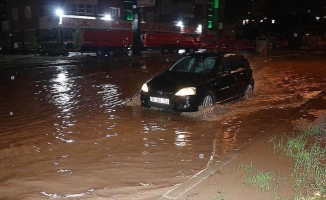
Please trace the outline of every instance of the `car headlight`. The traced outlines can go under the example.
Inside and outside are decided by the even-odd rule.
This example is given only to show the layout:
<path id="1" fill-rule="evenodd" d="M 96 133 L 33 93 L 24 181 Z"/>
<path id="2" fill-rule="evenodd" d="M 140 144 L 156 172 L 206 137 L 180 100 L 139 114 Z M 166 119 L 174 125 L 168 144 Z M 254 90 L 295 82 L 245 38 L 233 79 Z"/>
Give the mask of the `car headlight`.
<path id="1" fill-rule="evenodd" d="M 195 95 L 196 93 L 196 88 L 194 87 L 188 87 L 186 88 L 181 89 L 174 95 L 179 96 Z"/>
<path id="2" fill-rule="evenodd" d="M 148 92 L 148 87 L 146 82 L 144 85 L 143 83 L 141 90 L 144 92 Z"/>

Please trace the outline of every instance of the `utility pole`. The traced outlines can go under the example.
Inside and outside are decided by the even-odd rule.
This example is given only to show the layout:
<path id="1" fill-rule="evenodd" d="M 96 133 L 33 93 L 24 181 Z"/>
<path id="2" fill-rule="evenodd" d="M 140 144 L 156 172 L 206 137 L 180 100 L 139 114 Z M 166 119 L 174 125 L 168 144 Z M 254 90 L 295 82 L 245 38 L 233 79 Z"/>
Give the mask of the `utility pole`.
<path id="1" fill-rule="evenodd" d="M 140 8 L 136 7 L 138 6 L 134 4 L 133 7 L 133 20 L 132 24 L 133 40 L 132 55 L 141 55 L 141 48 L 140 31 L 140 17 L 141 19 L 140 12 Z"/>

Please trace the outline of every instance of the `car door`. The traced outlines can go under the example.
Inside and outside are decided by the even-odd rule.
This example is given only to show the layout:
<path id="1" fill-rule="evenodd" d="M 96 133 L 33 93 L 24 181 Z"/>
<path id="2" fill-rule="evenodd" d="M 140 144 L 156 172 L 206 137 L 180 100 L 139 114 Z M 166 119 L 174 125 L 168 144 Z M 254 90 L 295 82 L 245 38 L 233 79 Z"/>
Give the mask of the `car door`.
<path id="1" fill-rule="evenodd" d="M 240 55 L 236 55 L 238 56 L 235 56 L 234 61 L 235 67 L 234 65 L 235 72 L 234 70 L 235 83 L 234 87 L 235 93 L 236 95 L 240 95 L 244 93 L 251 78 L 251 72 L 250 65 L 246 58 Z"/>
<path id="2" fill-rule="evenodd" d="M 233 74 L 231 72 L 231 67 L 232 67 L 231 63 L 232 59 L 229 57 L 224 57 L 219 64 L 216 81 L 215 80 L 214 87 L 216 102 L 221 102 L 226 100 L 234 96 L 234 83 L 235 83 Z"/>

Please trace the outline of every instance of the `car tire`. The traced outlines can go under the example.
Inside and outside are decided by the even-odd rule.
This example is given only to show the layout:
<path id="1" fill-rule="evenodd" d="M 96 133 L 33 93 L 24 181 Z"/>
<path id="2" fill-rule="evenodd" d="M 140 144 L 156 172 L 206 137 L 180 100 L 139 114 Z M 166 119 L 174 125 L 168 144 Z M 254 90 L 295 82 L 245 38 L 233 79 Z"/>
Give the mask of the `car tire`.
<path id="1" fill-rule="evenodd" d="M 243 94 L 243 97 L 247 99 L 248 98 L 252 97 L 253 95 L 254 87 L 254 83 L 250 82 L 247 86 L 247 87 Z"/>
<path id="2" fill-rule="evenodd" d="M 215 99 L 212 93 L 210 92 L 206 92 L 204 96 L 203 97 L 202 101 L 201 106 L 206 106 L 204 107 L 208 106 L 211 106 L 215 104 Z"/>

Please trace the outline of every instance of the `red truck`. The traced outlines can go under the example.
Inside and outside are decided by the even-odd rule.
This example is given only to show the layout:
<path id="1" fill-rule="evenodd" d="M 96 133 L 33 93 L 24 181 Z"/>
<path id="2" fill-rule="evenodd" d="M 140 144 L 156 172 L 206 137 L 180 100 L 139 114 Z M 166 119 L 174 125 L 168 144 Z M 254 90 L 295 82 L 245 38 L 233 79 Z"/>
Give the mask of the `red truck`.
<path id="1" fill-rule="evenodd" d="M 197 36 L 195 35 L 178 33 L 156 32 L 151 32 L 143 35 L 142 38 L 144 48 L 149 49 L 160 49 L 161 53 L 178 53 L 180 48 L 181 49 L 185 49 L 186 52 L 190 52 L 191 53 L 198 50 L 199 46 L 200 46 L 200 42 Z"/>
<path id="2" fill-rule="evenodd" d="M 61 28 L 66 32 L 65 30 L 72 30 L 78 28 L 83 29 L 83 44 L 80 51 L 87 52 L 96 52 L 97 56 L 110 55 L 110 56 L 123 54 L 127 52 L 134 42 L 133 36 L 132 23 L 131 21 L 108 21 L 91 17 L 79 17 L 66 15 L 62 17 L 62 21 Z M 177 53 L 181 49 L 185 49 L 186 52 L 192 52 L 197 51 L 200 46 L 200 39 L 199 34 L 196 33 L 196 27 L 188 26 L 177 26 L 174 24 L 150 23 L 141 23 L 140 30 L 142 34 L 143 47 L 146 49 L 160 49 L 162 53 L 167 53 L 172 52 Z M 67 38 L 64 34 L 62 38 Z"/>
<path id="3" fill-rule="evenodd" d="M 127 54 L 128 50 L 131 46 L 133 43 L 132 31 L 130 30 L 89 30 L 85 29 L 83 33 L 83 40 L 82 51 L 95 52 L 99 56 L 108 55 L 112 56 L 114 55 L 118 55 Z"/>
<path id="4" fill-rule="evenodd" d="M 62 31 L 62 38 L 68 39 L 65 43 L 72 43 L 73 39 L 72 35 L 74 30 L 78 28 L 83 31 L 83 43 L 81 47 L 81 51 L 86 52 L 95 52 L 98 56 L 109 55 L 117 55 L 124 54 L 130 48 L 133 43 L 132 23 L 129 21 L 112 21 L 93 17 L 85 16 L 63 15 L 60 27 Z"/>
<path id="5" fill-rule="evenodd" d="M 192 52 L 197 51 L 200 45 L 200 35 L 196 31 L 196 27 L 188 26 L 177 26 L 174 24 L 152 23 L 142 23 L 140 27 L 141 31 L 143 34 L 141 38 L 143 45 L 144 49 L 160 49 L 162 53 L 178 53 L 179 49 L 183 49 L 187 52 Z"/>

